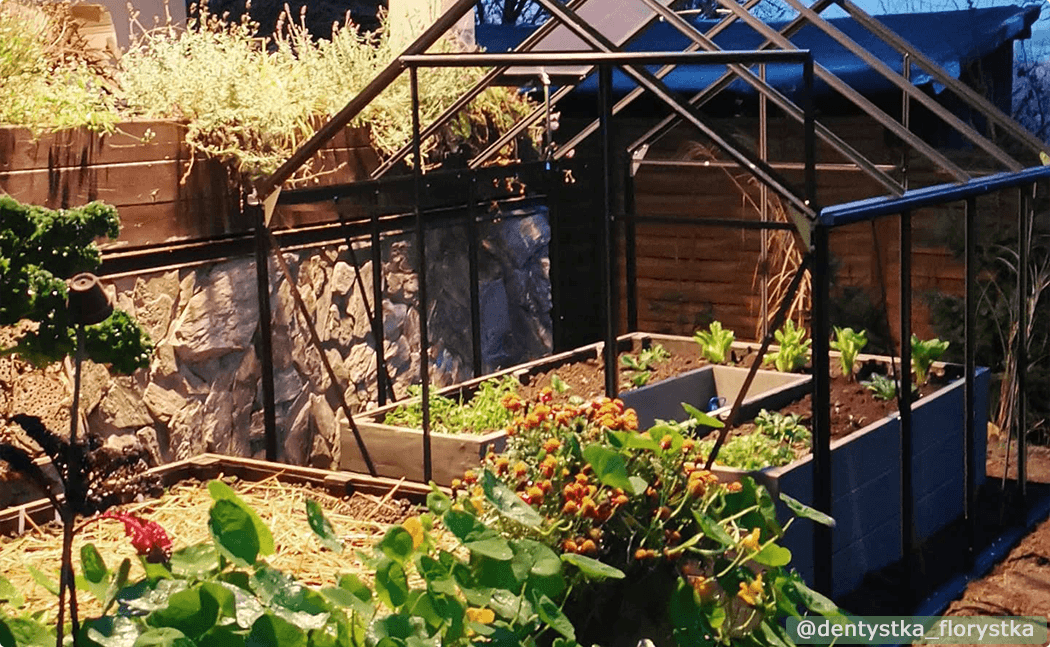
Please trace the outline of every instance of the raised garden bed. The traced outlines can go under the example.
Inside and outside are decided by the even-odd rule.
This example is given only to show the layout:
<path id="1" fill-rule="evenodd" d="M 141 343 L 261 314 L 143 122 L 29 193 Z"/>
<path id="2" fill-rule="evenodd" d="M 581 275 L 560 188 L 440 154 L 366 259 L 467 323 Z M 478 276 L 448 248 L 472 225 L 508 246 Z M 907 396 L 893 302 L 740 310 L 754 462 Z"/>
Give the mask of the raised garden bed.
<path id="1" fill-rule="evenodd" d="M 123 510 L 155 520 L 167 530 L 177 548 L 203 541 L 208 538 L 208 508 L 212 502 L 201 482 L 217 478 L 227 480 L 273 530 L 278 549 L 270 565 L 280 569 L 294 569 L 300 581 L 315 586 L 333 584 L 339 572 L 356 569 L 366 571 L 350 549 L 341 555 L 321 550 L 308 525 L 302 506 L 306 497 L 318 500 L 340 537 L 352 548 L 369 549 L 389 527 L 418 512 L 429 490 L 412 483 L 309 468 L 279 465 L 255 460 L 207 454 L 150 470 L 158 475 L 167 492 L 162 497 L 129 504 Z M 28 570 L 30 566 L 50 576 L 56 573 L 60 561 L 61 527 L 49 502 L 44 500 L 0 511 L 0 572 L 17 585 L 33 610 L 57 610 L 57 598 L 36 583 Z M 90 524 L 78 535 L 76 550 L 82 543 L 95 543 L 110 557 L 135 556 L 120 523 Z M 295 516 L 294 523 L 285 522 Z"/>
<path id="2" fill-rule="evenodd" d="M 712 398 L 718 398 L 713 415 L 726 414 L 748 370 L 740 367 L 705 365 L 695 342 L 690 338 L 634 333 L 620 337 L 621 354 L 634 354 L 660 343 L 671 353 L 671 358 L 655 366 L 647 384 L 636 389 L 628 379 L 621 379 L 621 396 L 628 405 L 639 411 L 639 426 L 651 425 L 655 419 L 682 420 L 686 416 L 680 404 L 684 401 L 707 410 Z M 440 395 L 468 400 L 484 380 L 514 375 L 523 385 L 518 393 L 527 400 L 549 385 L 556 374 L 565 382 L 568 390 L 553 397 L 567 399 L 570 395 L 590 398 L 602 395 L 604 388 L 601 358 L 603 344 L 597 343 L 507 369 L 497 373 L 437 391 Z M 385 424 L 386 416 L 401 405 L 393 403 L 354 418 L 379 476 L 402 477 L 419 482 L 423 480 L 422 449 L 422 430 Z M 505 432 L 501 429 L 486 433 L 431 433 L 432 477 L 439 484 L 446 485 L 472 467 L 489 451 L 500 452 L 505 444 Z M 763 407 L 777 407 L 801 397 L 808 387 L 809 377 L 762 370 L 752 386 L 745 402 L 745 411 L 756 412 Z M 340 468 L 365 472 L 366 467 L 348 425 L 342 425 L 342 447 Z M 736 344 L 734 349 L 739 359 L 753 353 L 752 345 Z M 621 373 L 630 374 L 634 369 L 625 369 Z"/>
<path id="3" fill-rule="evenodd" d="M 865 575 L 901 559 L 900 474 L 901 441 L 899 416 L 892 401 L 882 405 L 893 412 L 856 429 L 843 408 L 833 426 L 832 457 L 832 515 L 838 524 L 833 533 L 833 595 L 843 594 L 859 586 Z M 962 514 L 964 490 L 964 380 L 956 379 L 933 389 L 913 403 L 912 425 L 913 431 L 912 472 L 914 495 L 915 538 L 922 542 Z M 754 475 L 774 492 L 784 492 L 808 505 L 812 502 L 813 455 L 808 454 L 787 465 L 762 470 Z M 979 485 L 984 479 L 986 446 L 989 370 L 980 367 L 976 372 L 973 449 L 978 472 L 972 476 Z M 813 573 L 812 523 L 801 519 L 786 535 L 784 543 L 792 552 L 797 569 L 811 582 Z M 724 478 L 734 478 L 747 472 L 730 468 L 717 469 Z M 960 367 L 938 364 L 939 372 L 960 375 Z M 808 416 L 809 396 L 793 406 Z M 889 362 L 888 358 L 862 355 L 863 362 Z"/>

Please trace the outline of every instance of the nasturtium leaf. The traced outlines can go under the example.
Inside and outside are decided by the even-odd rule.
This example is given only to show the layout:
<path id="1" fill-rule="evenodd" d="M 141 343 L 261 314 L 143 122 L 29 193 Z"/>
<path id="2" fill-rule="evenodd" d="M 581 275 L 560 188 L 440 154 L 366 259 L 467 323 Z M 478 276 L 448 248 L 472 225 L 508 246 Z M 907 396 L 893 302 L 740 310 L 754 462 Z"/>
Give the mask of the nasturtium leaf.
<path id="1" fill-rule="evenodd" d="M 338 581 L 338 587 L 352 594 L 359 599 L 366 602 L 372 600 L 372 591 L 367 585 L 363 583 L 357 575 L 351 574 L 342 574 Z"/>
<path id="2" fill-rule="evenodd" d="M 796 577 L 793 581 L 784 587 L 784 591 L 789 594 L 795 602 L 812 611 L 826 617 L 838 617 L 843 615 L 842 610 L 831 600 L 820 593 L 808 587 L 801 579 Z M 790 594 L 793 590 L 794 595 Z"/>
<path id="3" fill-rule="evenodd" d="M 490 472 L 490 471 L 485 470 L 481 477 L 481 484 L 485 495 L 500 515 L 529 527 L 538 527 L 543 521 L 542 516 L 531 506 L 523 501 L 517 494 L 501 482 Z"/>
<path id="4" fill-rule="evenodd" d="M 758 640 L 761 645 L 772 647 L 787 647 L 794 644 L 793 642 L 784 640 L 779 630 L 779 627 L 772 624 L 767 619 L 763 619 L 755 629 L 754 635 Z"/>
<path id="5" fill-rule="evenodd" d="M 702 412 L 692 405 L 683 402 L 681 404 L 684 409 L 690 416 L 694 420 L 698 423 L 707 427 L 716 428 L 723 428 L 724 424 L 721 420 Z"/>
<path id="6" fill-rule="evenodd" d="M 507 540 L 498 538 L 492 538 L 475 541 L 466 542 L 462 545 L 473 554 L 481 555 L 499 561 L 506 561 L 512 559 L 514 555 L 512 550 Z"/>
<path id="7" fill-rule="evenodd" d="M 197 639 L 197 647 L 245 647 L 246 641 L 246 637 L 226 626 L 218 626 L 210 629 Z"/>
<path id="8" fill-rule="evenodd" d="M 781 492 L 778 496 L 796 516 L 809 519 L 826 526 L 834 528 L 836 524 L 835 520 L 830 516 L 798 501 L 785 493 Z"/>
<path id="9" fill-rule="evenodd" d="M 542 595 L 536 600 L 535 609 L 540 619 L 561 635 L 571 640 L 575 640 L 575 632 L 571 621 L 567 618 L 558 605 L 545 595 Z"/>
<path id="10" fill-rule="evenodd" d="M 206 593 L 212 597 L 219 605 L 219 614 L 220 618 L 231 618 L 235 617 L 236 609 L 236 600 L 234 594 L 225 586 L 219 582 L 206 581 L 201 584 L 202 594 Z"/>
<path id="11" fill-rule="evenodd" d="M 237 627 L 248 630 L 254 623 L 266 610 L 257 596 L 249 590 L 251 585 L 246 581 L 244 587 L 226 582 L 221 582 L 222 586 L 233 594 L 235 602 L 235 608 L 234 617 Z"/>
<path id="12" fill-rule="evenodd" d="M 336 606 L 342 608 L 349 609 L 363 617 L 370 617 L 374 611 L 374 604 L 368 601 L 363 601 L 355 595 L 344 589 L 337 587 L 324 587 L 320 592 L 326 599 Z"/>
<path id="13" fill-rule="evenodd" d="M 449 510 L 452 504 L 450 497 L 435 486 L 432 489 L 427 495 L 426 502 L 428 509 L 436 515 L 442 515 Z"/>
<path id="14" fill-rule="evenodd" d="M 325 547 L 337 553 L 342 552 L 344 545 L 337 535 L 330 521 L 326 518 L 320 505 L 312 499 L 307 499 L 305 504 L 308 523 L 311 529 L 319 539 Z"/>
<path id="15" fill-rule="evenodd" d="M 619 488 L 630 494 L 638 494 L 630 480 L 624 459 L 618 452 L 600 444 L 592 444 L 583 449 L 583 456 L 594 471 L 595 475 L 602 484 L 615 488 Z"/>
<path id="16" fill-rule="evenodd" d="M 220 604 L 211 593 L 199 586 L 173 594 L 169 599 L 166 607 L 156 610 L 147 617 L 148 624 L 155 627 L 168 627 L 173 628 L 190 637 L 198 636 L 216 624 L 219 616 Z"/>
<path id="17" fill-rule="evenodd" d="M 626 434 L 626 442 L 624 446 L 629 449 L 641 449 L 659 452 L 661 449 L 658 442 L 649 437 L 637 433 L 627 432 L 620 432 Z"/>
<path id="18" fill-rule="evenodd" d="M 614 567 L 597 560 L 575 553 L 565 553 L 560 556 L 561 560 L 576 566 L 584 575 L 590 579 L 623 579 L 625 576 L 624 572 Z"/>
<path id="19" fill-rule="evenodd" d="M 245 642 L 246 647 L 307 647 L 308 643 L 306 634 L 302 629 L 268 611 L 258 618 L 253 624 L 250 632 Z"/>
<path id="20" fill-rule="evenodd" d="M 284 572 L 269 566 L 263 565 L 256 569 L 250 579 L 251 587 L 263 602 L 271 607 L 282 608 L 294 612 L 301 612 L 311 615 L 324 614 L 329 610 L 322 596 L 315 591 L 306 587 Z"/>
<path id="21" fill-rule="evenodd" d="M 641 477 L 631 475 L 629 479 L 634 494 L 640 494 L 645 492 L 650 484 Z M 630 489 L 628 492 L 632 492 Z"/>
<path id="22" fill-rule="evenodd" d="M 699 510 L 693 510 L 693 515 L 702 533 L 706 536 L 714 540 L 723 546 L 733 546 L 735 542 L 725 529 L 716 521 Z"/>
<path id="23" fill-rule="evenodd" d="M 231 501 L 247 513 L 255 529 L 259 547 L 258 552 L 262 555 L 271 555 L 275 550 L 273 537 L 269 529 L 259 516 L 255 510 L 248 505 L 226 484 L 218 480 L 213 480 L 208 483 L 209 493 L 216 502 L 223 500 Z"/>
<path id="24" fill-rule="evenodd" d="M 411 557 L 413 553 L 414 540 L 411 534 L 402 526 L 392 526 L 386 533 L 377 546 L 387 557 L 397 562 L 403 566 Z"/>
<path id="25" fill-rule="evenodd" d="M 92 582 L 82 575 L 75 575 L 75 585 L 78 590 L 90 592 L 98 601 L 105 603 L 105 598 L 108 587 L 107 582 Z"/>
<path id="26" fill-rule="evenodd" d="M 392 609 L 396 609 L 406 602 L 409 590 L 405 572 L 401 565 L 395 561 L 387 559 L 377 568 L 375 577 L 376 595 L 382 602 Z"/>
<path id="27" fill-rule="evenodd" d="M 218 548 L 228 559 L 241 566 L 249 566 L 255 563 L 260 553 L 260 543 L 256 528 L 247 512 L 230 500 L 220 499 L 214 503 L 209 512 L 210 519 L 209 528 Z"/>
<path id="28" fill-rule="evenodd" d="M 31 565 L 27 564 L 26 567 L 34 581 L 55 596 L 59 596 L 60 593 L 58 584 L 50 577 Z"/>
<path id="29" fill-rule="evenodd" d="M 413 616 L 423 619 L 431 630 L 435 630 L 443 624 L 444 618 L 437 611 L 433 598 L 427 592 L 423 592 L 406 606 L 407 611 Z"/>
<path id="30" fill-rule="evenodd" d="M 133 644 L 133 647 L 196 647 L 193 641 L 180 631 L 174 628 L 168 627 L 162 627 L 148 630 L 139 635 Z"/>
<path id="31" fill-rule="evenodd" d="M 122 616 L 107 615 L 99 618 L 92 618 L 82 622 L 81 627 L 81 633 L 77 643 L 105 647 L 131 647 L 142 632 L 142 626 L 130 618 Z M 6 647 L 7 643 L 0 639 L 0 644 Z"/>
<path id="32" fill-rule="evenodd" d="M 194 545 L 187 546 L 173 552 L 170 562 L 171 570 L 174 575 L 185 578 L 200 579 L 219 569 L 218 554 L 214 543 L 202 542 Z"/>
<path id="33" fill-rule="evenodd" d="M 0 574 L 0 601 L 6 601 L 13 607 L 21 607 L 24 603 L 24 598 L 9 580 Z"/>
<path id="34" fill-rule="evenodd" d="M 772 567 L 778 567 L 787 565 L 791 560 L 791 554 L 790 550 L 774 543 L 764 547 L 751 559 L 760 564 Z"/>
<path id="35" fill-rule="evenodd" d="M 21 647 L 51 647 L 55 642 L 54 629 L 41 623 L 34 618 L 23 615 L 19 617 L 0 619 L 0 626 L 6 626 L 7 632 L 15 639 L 9 644 Z"/>
<path id="36" fill-rule="evenodd" d="M 674 628 L 687 631 L 695 628 L 698 624 L 698 620 L 703 614 L 693 588 L 680 578 L 676 583 L 676 588 L 671 594 L 667 608 L 668 618 Z"/>
<path id="37" fill-rule="evenodd" d="M 145 556 L 139 555 L 139 562 L 143 569 L 147 580 L 151 582 L 156 582 L 163 579 L 170 579 L 173 575 L 164 563 L 155 563 L 147 561 Z"/>
<path id="38" fill-rule="evenodd" d="M 504 589 L 497 589 L 492 592 L 486 605 L 502 617 L 509 620 L 516 618 L 526 618 L 531 616 L 534 612 L 532 604 L 522 596 L 517 595 L 511 591 Z"/>
<path id="39" fill-rule="evenodd" d="M 451 509 L 442 516 L 444 524 L 462 543 L 497 536 L 496 532 L 488 528 L 473 515 L 461 510 Z"/>
<path id="40" fill-rule="evenodd" d="M 7 622 L 4 618 L 0 617 L 0 645 L 6 647 L 11 646 L 13 647 L 17 645 L 16 640 L 13 634 L 7 624 Z"/>
<path id="41" fill-rule="evenodd" d="M 557 553 L 543 543 L 529 539 L 511 540 L 511 546 L 514 552 L 514 560 L 524 562 L 527 566 L 527 570 L 529 574 L 541 577 L 550 577 L 560 574 L 562 569 L 562 563 Z"/>
<path id="42" fill-rule="evenodd" d="M 81 549 L 81 565 L 85 579 L 92 583 L 98 584 L 103 582 L 108 576 L 108 570 L 102 557 L 93 543 L 85 543 Z"/>

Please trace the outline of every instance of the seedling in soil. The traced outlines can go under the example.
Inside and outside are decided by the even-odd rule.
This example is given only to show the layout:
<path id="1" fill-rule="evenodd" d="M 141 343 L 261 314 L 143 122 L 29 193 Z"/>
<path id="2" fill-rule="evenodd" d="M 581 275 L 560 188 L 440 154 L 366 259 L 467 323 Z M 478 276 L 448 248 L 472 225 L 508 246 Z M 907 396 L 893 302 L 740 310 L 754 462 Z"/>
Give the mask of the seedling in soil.
<path id="1" fill-rule="evenodd" d="M 772 439 L 789 443 L 800 442 L 808 442 L 810 438 L 810 432 L 801 422 L 801 417 L 797 414 L 784 414 L 777 412 L 770 412 L 763 409 L 755 419 L 754 423 L 758 432 Z"/>
<path id="2" fill-rule="evenodd" d="M 855 332 L 851 327 L 841 328 L 835 326 L 834 331 L 836 339 L 830 342 L 830 347 L 840 353 L 840 364 L 842 373 L 850 383 L 854 381 L 854 368 L 857 355 L 866 345 L 868 341 L 866 331 Z"/>
<path id="3" fill-rule="evenodd" d="M 894 380 L 878 373 L 872 375 L 870 379 L 862 384 L 872 392 L 876 398 L 881 400 L 886 401 L 896 398 L 897 394 L 897 385 Z M 917 393 L 917 385 L 913 384 L 912 389 L 913 393 Z"/>
<path id="4" fill-rule="evenodd" d="M 466 403 L 431 392 L 430 397 L 430 416 L 432 429 L 444 433 L 483 433 L 504 428 L 515 415 L 504 404 L 504 398 L 516 397 L 519 382 L 512 376 L 507 376 L 500 380 L 493 378 L 482 382 L 473 398 Z M 409 393 L 415 400 L 399 407 L 387 414 L 384 424 L 417 428 L 422 427 L 422 405 L 418 397 L 421 393 L 419 385 L 409 386 Z"/>
<path id="5" fill-rule="evenodd" d="M 733 331 L 724 329 L 719 321 L 713 321 L 709 326 L 708 331 L 699 330 L 694 333 L 694 340 L 699 344 L 702 356 L 710 362 L 717 364 L 724 364 L 728 362 L 730 355 L 730 349 L 735 337 Z"/>
<path id="6" fill-rule="evenodd" d="M 569 390 L 570 386 L 561 378 L 557 374 L 553 374 L 551 378 L 551 386 L 554 392 L 561 394 Z"/>
<path id="7" fill-rule="evenodd" d="M 920 340 L 913 334 L 911 338 L 912 368 L 915 374 L 917 385 L 924 385 L 929 379 L 929 371 L 932 364 L 940 358 L 949 346 L 949 342 L 936 338 L 929 340 Z"/>
<path id="8" fill-rule="evenodd" d="M 626 354 L 621 357 L 621 363 L 624 367 L 634 372 L 628 377 L 635 387 L 640 387 L 646 385 L 651 377 L 651 371 L 658 364 L 670 358 L 671 354 L 658 343 L 650 348 L 641 350 L 637 356 Z"/>
<path id="9" fill-rule="evenodd" d="M 775 332 L 774 336 L 779 346 L 779 350 L 766 356 L 765 363 L 773 363 L 777 370 L 783 372 L 796 372 L 804 368 L 809 360 L 810 350 L 812 340 L 806 338 L 806 329 L 796 327 L 792 320 L 788 320 L 781 329 Z"/>

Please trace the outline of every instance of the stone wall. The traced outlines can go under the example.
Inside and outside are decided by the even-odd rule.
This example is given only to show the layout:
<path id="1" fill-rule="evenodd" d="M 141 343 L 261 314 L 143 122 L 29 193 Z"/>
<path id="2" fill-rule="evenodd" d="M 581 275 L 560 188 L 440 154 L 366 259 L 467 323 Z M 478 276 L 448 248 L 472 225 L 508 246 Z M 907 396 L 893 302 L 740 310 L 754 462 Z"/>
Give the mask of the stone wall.
<path id="1" fill-rule="evenodd" d="M 85 362 L 81 401 L 87 424 L 113 444 L 140 443 L 148 447 L 158 463 L 210 452 L 263 458 L 265 444 L 262 408 L 261 364 L 256 347 L 259 325 L 254 258 L 239 258 L 205 265 L 103 280 L 112 300 L 144 325 L 157 347 L 150 367 L 131 376 L 111 376 L 105 367 Z M 377 363 L 372 332 L 360 287 L 372 301 L 371 249 L 354 244 L 358 270 L 346 245 L 283 252 L 339 383 L 332 385 L 275 259 L 270 259 L 273 346 L 279 461 L 329 468 L 339 464 L 338 387 L 355 412 L 376 405 Z M 480 224 L 479 280 L 482 309 L 482 345 L 485 373 L 551 352 L 551 301 L 547 251 L 550 234 L 545 207 L 505 211 L 497 221 Z M 473 378 L 466 229 L 461 226 L 431 229 L 427 232 L 428 314 L 432 381 L 440 385 Z M 414 235 L 390 236 L 383 242 L 384 302 L 384 352 L 396 395 L 403 398 L 409 385 L 419 381 L 418 281 Z M 8 415 L 22 411 L 61 419 L 55 407 L 69 406 L 67 372 L 29 372 L 15 360 L 0 375 L 0 401 Z M 26 384 L 51 384 L 51 397 L 44 399 L 25 396 Z"/>

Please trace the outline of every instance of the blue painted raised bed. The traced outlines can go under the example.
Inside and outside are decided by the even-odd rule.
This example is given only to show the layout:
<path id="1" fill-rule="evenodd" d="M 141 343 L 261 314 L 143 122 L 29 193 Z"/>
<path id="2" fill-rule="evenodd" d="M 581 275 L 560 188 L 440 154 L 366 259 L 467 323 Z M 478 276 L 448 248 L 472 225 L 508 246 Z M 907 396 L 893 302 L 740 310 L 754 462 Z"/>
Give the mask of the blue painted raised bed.
<path id="1" fill-rule="evenodd" d="M 841 595 L 858 587 L 866 574 L 901 560 L 900 473 L 901 448 L 899 414 L 895 413 L 832 443 L 832 515 L 838 524 L 833 531 L 833 595 Z M 963 514 L 965 485 L 964 476 L 964 380 L 958 379 L 913 404 L 913 444 L 912 467 L 916 540 L 925 540 Z M 762 470 L 762 482 L 809 505 L 812 501 L 812 456 L 807 456 L 786 466 Z M 985 479 L 989 370 L 981 367 L 976 371 L 973 450 L 977 467 L 974 477 L 977 484 Z M 792 552 L 793 564 L 808 582 L 813 582 L 813 522 L 800 518 L 790 527 L 783 542 Z M 724 469 L 720 471 L 728 478 L 738 477 L 741 471 Z"/>

